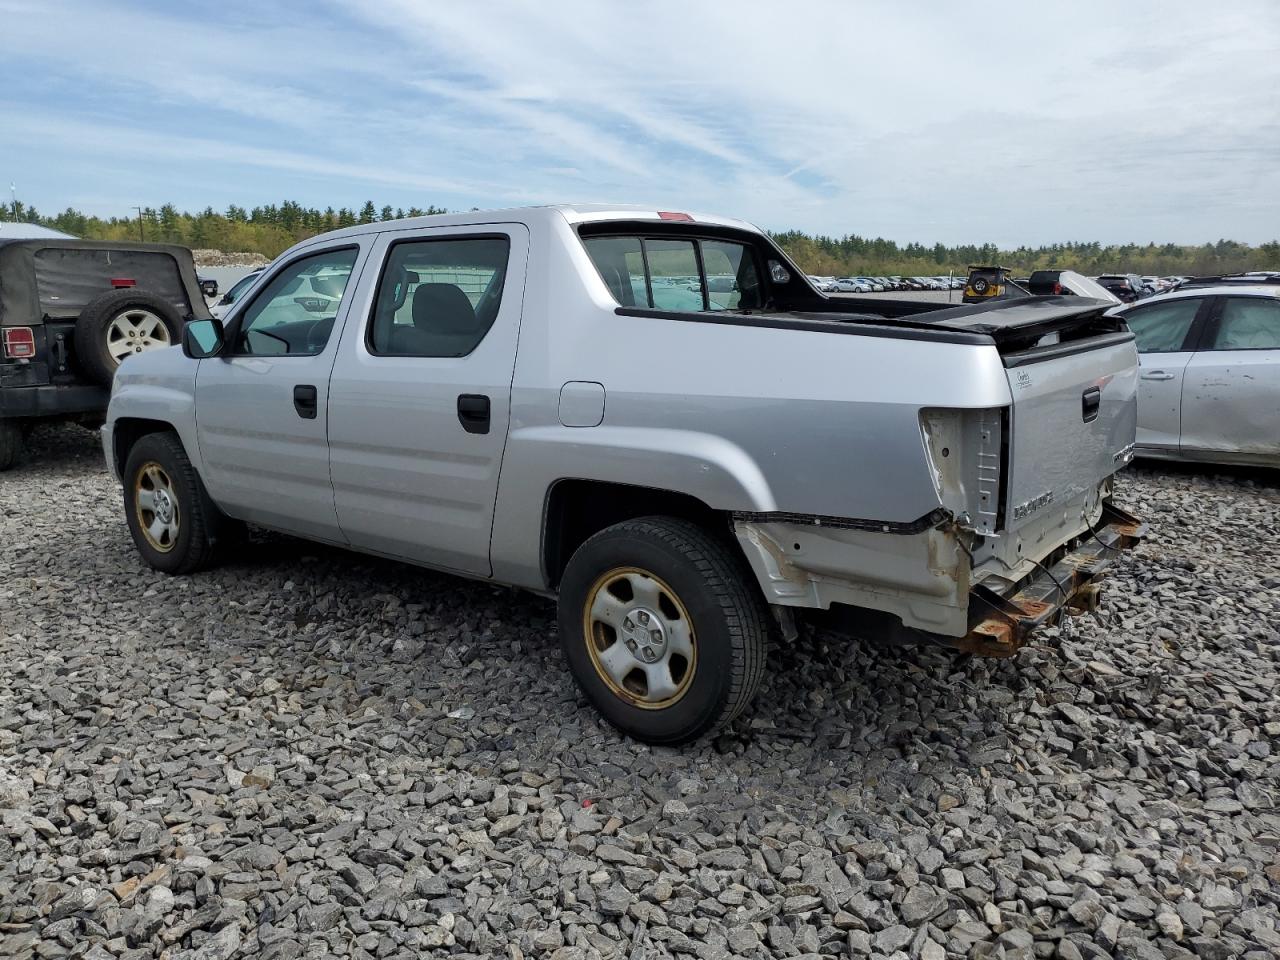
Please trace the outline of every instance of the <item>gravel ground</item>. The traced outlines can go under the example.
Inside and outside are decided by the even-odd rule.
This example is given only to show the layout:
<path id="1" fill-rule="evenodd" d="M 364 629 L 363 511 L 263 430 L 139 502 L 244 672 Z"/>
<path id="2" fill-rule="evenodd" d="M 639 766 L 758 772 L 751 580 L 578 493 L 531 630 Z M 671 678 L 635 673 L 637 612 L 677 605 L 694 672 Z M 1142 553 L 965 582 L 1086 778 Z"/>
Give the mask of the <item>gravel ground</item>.
<path id="1" fill-rule="evenodd" d="M 276 537 L 258 537 L 237 563 L 190 579 L 169 579 L 144 569 L 129 540 L 94 438 L 74 427 L 37 432 L 30 460 L 0 483 L 0 956 L 230 958 L 479 956 L 573 958 L 875 956 L 1270 958 L 1280 953 L 1277 668 L 1280 651 L 1280 490 L 1274 477 L 1167 468 L 1129 471 L 1121 498 L 1153 523 L 1152 539 L 1112 577 L 1100 617 L 1075 620 L 1008 663 L 968 659 L 939 650 L 886 651 L 818 636 L 778 649 L 755 710 L 718 738 L 684 750 L 655 749 L 621 738 L 595 717 L 562 668 L 550 606 L 535 598 Z"/>

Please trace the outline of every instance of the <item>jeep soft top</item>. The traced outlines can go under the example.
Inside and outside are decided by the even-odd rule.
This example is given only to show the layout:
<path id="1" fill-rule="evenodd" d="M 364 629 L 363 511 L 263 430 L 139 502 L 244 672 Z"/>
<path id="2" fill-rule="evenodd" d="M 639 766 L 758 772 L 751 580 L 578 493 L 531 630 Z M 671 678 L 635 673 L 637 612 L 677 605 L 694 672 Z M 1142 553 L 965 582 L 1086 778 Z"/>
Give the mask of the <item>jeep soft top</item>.
<path id="1" fill-rule="evenodd" d="M 53 417 L 91 423 L 102 420 L 115 370 L 128 355 L 177 343 L 184 319 L 209 317 L 189 249 L 178 245 L 51 238 L 0 238 L 0 470 L 11 466 L 17 457 L 23 431 L 34 422 Z"/>

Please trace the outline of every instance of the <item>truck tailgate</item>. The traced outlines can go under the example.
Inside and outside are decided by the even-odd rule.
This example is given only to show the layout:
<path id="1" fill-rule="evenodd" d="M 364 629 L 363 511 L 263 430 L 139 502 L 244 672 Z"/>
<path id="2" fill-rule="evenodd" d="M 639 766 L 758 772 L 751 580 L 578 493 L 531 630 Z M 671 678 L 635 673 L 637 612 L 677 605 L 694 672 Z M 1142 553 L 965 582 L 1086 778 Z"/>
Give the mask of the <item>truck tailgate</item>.
<path id="1" fill-rule="evenodd" d="M 1131 334 L 1116 333 L 1039 348 L 1004 357 L 1012 397 L 1005 502 L 1005 529 L 1016 531 L 1054 503 L 1061 507 L 1096 490 L 1100 481 L 1117 471 L 1131 458 L 1136 431 L 1137 359 Z"/>

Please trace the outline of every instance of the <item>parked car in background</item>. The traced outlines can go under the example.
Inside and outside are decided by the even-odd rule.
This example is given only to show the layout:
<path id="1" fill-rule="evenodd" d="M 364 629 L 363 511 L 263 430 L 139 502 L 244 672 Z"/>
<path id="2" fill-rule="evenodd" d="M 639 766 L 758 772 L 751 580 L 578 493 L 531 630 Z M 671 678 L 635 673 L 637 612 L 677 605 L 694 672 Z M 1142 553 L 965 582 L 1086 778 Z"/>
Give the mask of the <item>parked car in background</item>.
<path id="1" fill-rule="evenodd" d="M 988 300 L 1027 296 L 1026 290 L 1011 281 L 1009 269 L 996 265 L 977 265 L 969 267 L 969 274 L 964 290 L 963 303 L 980 303 Z"/>
<path id="2" fill-rule="evenodd" d="M 57 239 L 0 240 L 0 471 L 14 465 L 20 454 L 24 432 L 37 421 L 68 420 L 92 425 L 102 422 L 115 370 L 126 357 L 177 344 L 185 317 L 209 317 L 189 249 L 173 245 Z"/>
<path id="3" fill-rule="evenodd" d="M 218 301 L 210 307 L 210 314 L 217 318 L 223 317 L 231 306 L 247 291 L 262 273 L 264 268 L 256 268 L 234 283 Z"/>
<path id="4" fill-rule="evenodd" d="M 1097 282 L 1076 272 L 1067 270 L 1040 270 L 1032 273 L 1028 279 L 1026 286 L 1027 291 L 1033 295 L 1071 295 L 1087 297 L 1113 303 L 1121 303 L 1117 296 Z"/>
<path id="5" fill-rule="evenodd" d="M 1149 295 L 1144 286 L 1140 276 L 1133 274 L 1110 274 L 1097 277 L 1097 282 L 1123 303 L 1131 303 Z"/>
<path id="6" fill-rule="evenodd" d="M 1142 533 L 1140 523 L 1111 503 L 1113 475 L 1129 458 L 1136 419 L 1136 357 L 1131 333 L 1097 303 L 1060 298 L 981 309 L 913 300 L 856 302 L 821 296 L 769 237 L 742 221 L 637 208 L 562 205 L 373 223 L 312 238 L 282 254 L 226 317 L 189 323 L 182 348 L 135 356 L 121 367 L 102 437 L 108 467 L 123 482 L 124 519 L 142 558 L 156 570 L 183 574 L 208 564 L 241 522 L 555 597 L 567 669 L 607 720 L 644 741 L 675 744 L 704 734 L 743 712 L 767 671 L 767 641 L 775 631 L 793 637 L 798 615 L 843 619 L 883 636 L 937 642 L 981 655 L 1012 656 L 1038 627 L 1096 603 L 1096 576 Z M 658 278 L 692 277 L 691 302 L 675 309 L 660 300 Z M 325 278 L 324 309 L 297 314 L 295 298 Z M 713 279 L 734 276 L 734 291 L 712 294 Z M 1067 349 L 1037 346 L 1051 330 Z"/>
<path id="7" fill-rule="evenodd" d="M 1256 271 L 1245 273 L 1237 273 L 1205 277 L 1183 277 L 1174 289 L 1181 289 L 1189 286 L 1250 284 L 1280 282 L 1280 271 Z"/>
<path id="8" fill-rule="evenodd" d="M 834 283 L 834 291 L 845 293 L 865 293 L 872 292 L 871 285 L 857 278 L 848 277 L 837 279 Z"/>
<path id="9" fill-rule="evenodd" d="M 1280 277 L 1270 279 L 1209 278 L 1185 284 L 1181 289 L 1111 311 L 1124 318 L 1136 337 L 1140 357 L 1137 450 L 1149 457 L 1280 467 Z"/>

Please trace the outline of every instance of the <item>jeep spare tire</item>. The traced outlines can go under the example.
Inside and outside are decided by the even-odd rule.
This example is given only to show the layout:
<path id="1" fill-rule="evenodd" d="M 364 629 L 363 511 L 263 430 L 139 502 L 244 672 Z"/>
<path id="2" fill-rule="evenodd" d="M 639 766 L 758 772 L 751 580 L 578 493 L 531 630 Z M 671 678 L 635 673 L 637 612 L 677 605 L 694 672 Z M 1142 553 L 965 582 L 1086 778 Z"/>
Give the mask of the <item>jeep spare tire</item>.
<path id="1" fill-rule="evenodd" d="M 110 385 L 116 370 L 126 357 L 148 350 L 171 346 L 178 343 L 181 320 L 175 307 L 154 294 L 142 290 L 122 289 L 107 293 L 91 301 L 82 311 L 76 323 L 74 344 L 77 356 L 88 377 L 104 385 Z"/>

